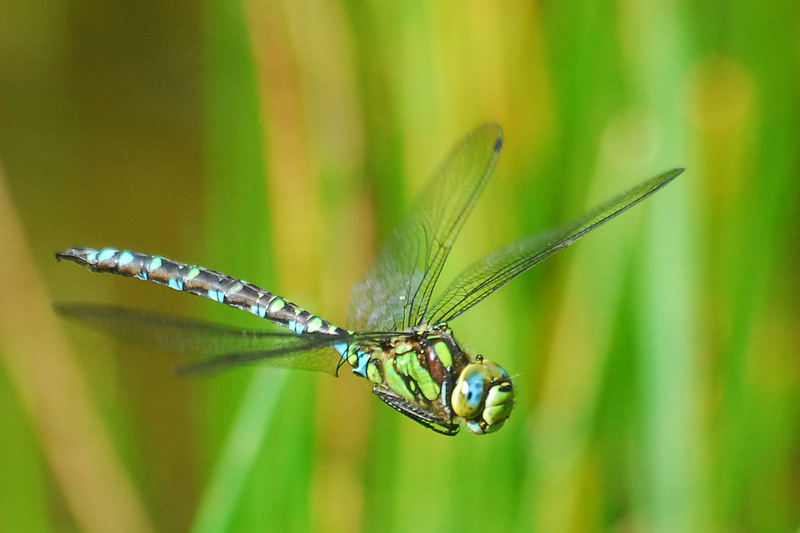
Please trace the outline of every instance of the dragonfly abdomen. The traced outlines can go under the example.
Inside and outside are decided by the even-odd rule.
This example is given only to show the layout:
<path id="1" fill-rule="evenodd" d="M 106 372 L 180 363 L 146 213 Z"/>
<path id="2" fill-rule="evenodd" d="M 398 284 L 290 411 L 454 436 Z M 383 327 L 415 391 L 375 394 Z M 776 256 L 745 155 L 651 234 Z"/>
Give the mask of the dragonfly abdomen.
<path id="1" fill-rule="evenodd" d="M 55 255 L 59 259 L 67 259 L 89 267 L 92 271 L 112 273 L 154 282 L 181 291 L 205 297 L 268 319 L 286 327 L 298 334 L 309 333 L 343 333 L 342 329 L 275 294 L 248 282 L 204 267 L 182 263 L 160 256 L 110 248 L 101 249 L 74 247 Z"/>

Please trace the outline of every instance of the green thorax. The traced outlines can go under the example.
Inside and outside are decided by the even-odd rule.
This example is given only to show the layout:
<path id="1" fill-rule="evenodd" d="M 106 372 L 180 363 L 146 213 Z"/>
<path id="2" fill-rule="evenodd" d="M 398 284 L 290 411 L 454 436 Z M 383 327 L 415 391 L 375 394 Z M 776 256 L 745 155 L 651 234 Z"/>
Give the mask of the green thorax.
<path id="1" fill-rule="evenodd" d="M 442 394 L 443 390 L 451 389 L 460 372 L 471 361 L 455 340 L 449 327 L 441 325 L 433 328 L 427 327 L 416 328 L 412 331 L 394 336 L 377 343 L 359 346 L 358 351 L 362 357 L 367 354 L 366 373 L 367 379 L 378 387 L 386 388 L 405 399 L 450 418 L 450 402 L 448 394 Z"/>

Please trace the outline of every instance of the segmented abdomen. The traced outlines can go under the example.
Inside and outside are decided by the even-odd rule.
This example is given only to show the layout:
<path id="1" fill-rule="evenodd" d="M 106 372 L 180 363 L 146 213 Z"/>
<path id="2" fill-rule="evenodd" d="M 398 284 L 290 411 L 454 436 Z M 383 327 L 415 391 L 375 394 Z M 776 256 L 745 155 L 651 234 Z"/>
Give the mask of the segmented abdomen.
<path id="1" fill-rule="evenodd" d="M 311 314 L 285 299 L 250 283 L 204 267 L 189 265 L 158 256 L 111 248 L 99 249 L 76 247 L 56 254 L 57 259 L 67 259 L 89 267 L 92 271 L 107 272 L 142 279 L 168 286 L 174 289 L 205 297 L 230 306 L 241 309 L 284 326 L 299 334 L 306 333 L 343 333 L 342 329 L 317 316 Z"/>

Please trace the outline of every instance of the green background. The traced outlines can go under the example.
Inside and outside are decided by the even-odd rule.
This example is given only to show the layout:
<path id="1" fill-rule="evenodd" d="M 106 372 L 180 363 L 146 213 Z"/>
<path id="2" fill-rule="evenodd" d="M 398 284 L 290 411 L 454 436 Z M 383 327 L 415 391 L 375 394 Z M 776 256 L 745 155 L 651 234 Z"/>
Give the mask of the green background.
<path id="1" fill-rule="evenodd" d="M 796 1 L 459 2 L 291 1 L 128 3 L 3 0 L 0 11 L 0 531 L 566 531 L 795 531 L 800 522 L 800 300 L 798 59 L 800 10 Z M 337 323 L 345 322 L 350 286 L 361 277 L 378 243 L 413 203 L 414 194 L 457 139 L 483 120 L 499 121 L 507 139 L 498 167 L 451 255 L 445 279 L 495 247 L 558 223 L 662 170 L 685 165 L 686 173 L 653 198 L 521 278 L 451 324 L 459 339 L 516 375 L 517 404 L 511 419 L 497 435 L 444 438 L 406 420 L 373 398 L 366 383 L 351 377 L 248 368 L 207 379 L 179 379 L 171 371 L 175 358 L 120 344 L 52 315 L 53 300 L 113 303 L 256 328 L 262 323 L 233 309 L 138 281 L 98 275 L 53 261 L 53 253 L 69 246 L 125 247 L 216 268 L 267 287 Z"/>

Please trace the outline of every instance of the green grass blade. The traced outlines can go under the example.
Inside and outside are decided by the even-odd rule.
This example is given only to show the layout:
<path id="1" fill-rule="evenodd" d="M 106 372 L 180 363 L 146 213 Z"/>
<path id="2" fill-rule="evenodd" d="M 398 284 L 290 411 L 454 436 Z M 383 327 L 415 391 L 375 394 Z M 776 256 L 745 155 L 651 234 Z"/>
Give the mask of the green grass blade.
<path id="1" fill-rule="evenodd" d="M 286 375 L 270 369 L 259 369 L 254 374 L 249 383 L 234 421 L 205 490 L 192 529 L 193 533 L 210 533 L 230 530 L 234 519 L 233 514 L 240 504 L 246 484 L 264 442 Z"/>
<path id="2" fill-rule="evenodd" d="M 232 272 L 247 272 L 248 278 L 261 281 L 270 279 L 270 262 L 263 259 L 271 256 L 266 211 L 265 167 L 256 71 L 242 3 L 210 0 L 206 4 L 206 25 L 204 30 L 206 62 L 204 103 L 207 174 L 208 250 L 216 257 L 229 258 L 225 268 Z M 248 500 L 246 488 L 259 457 L 284 380 L 283 374 L 262 370 L 253 373 L 243 372 L 208 384 L 213 389 L 209 399 L 210 445 L 214 456 L 214 442 L 222 441 L 214 457 L 211 476 L 205 487 L 192 529 L 197 532 L 231 530 L 243 505 Z M 245 526 L 258 529 L 258 523 Z"/>
<path id="3" fill-rule="evenodd" d="M 654 531 L 687 531 L 705 506 L 696 487 L 698 441 L 696 437 L 695 384 L 697 377 L 695 277 L 697 259 L 692 252 L 690 193 L 694 188 L 697 173 L 689 171 L 652 203 L 644 238 L 644 265 L 640 285 L 636 287 L 637 315 L 641 317 L 638 332 L 641 367 L 641 434 L 643 447 L 640 459 L 642 492 L 640 501 L 642 516 L 647 529 Z M 680 12 L 675 4 L 663 2 L 647 6 L 633 7 L 627 14 L 629 29 L 636 41 L 632 64 L 638 101 L 652 114 L 656 144 L 655 160 L 661 165 L 692 166 L 686 142 L 689 136 L 687 125 L 678 112 L 682 105 L 680 89 L 687 74 L 687 42 Z"/>

